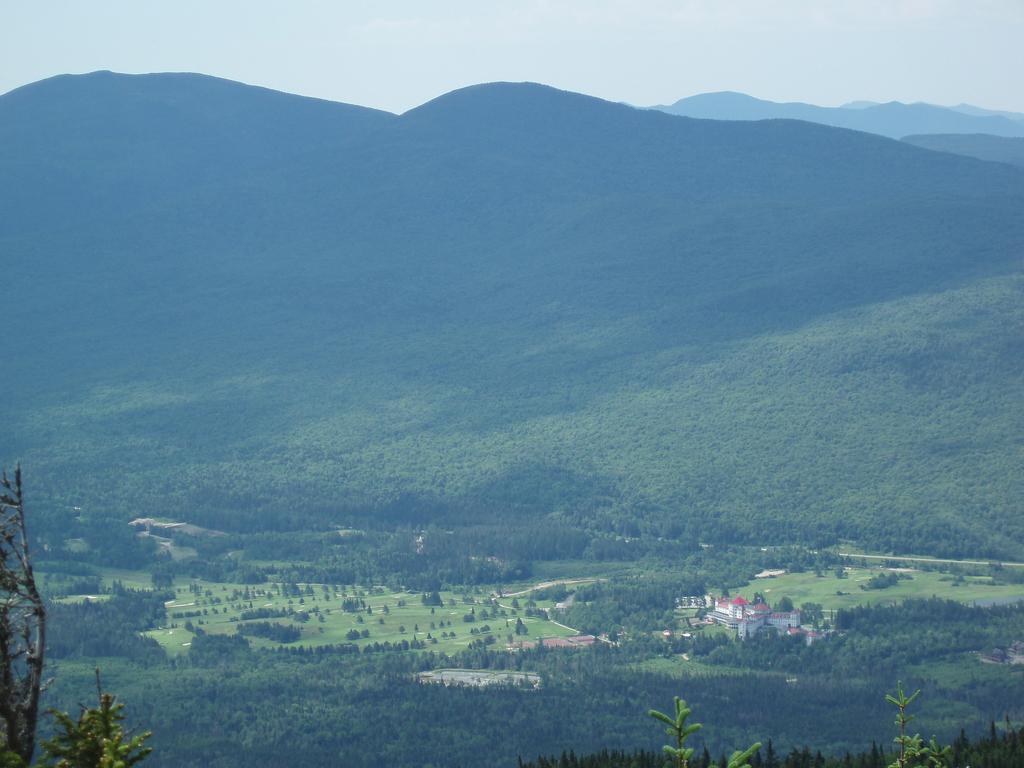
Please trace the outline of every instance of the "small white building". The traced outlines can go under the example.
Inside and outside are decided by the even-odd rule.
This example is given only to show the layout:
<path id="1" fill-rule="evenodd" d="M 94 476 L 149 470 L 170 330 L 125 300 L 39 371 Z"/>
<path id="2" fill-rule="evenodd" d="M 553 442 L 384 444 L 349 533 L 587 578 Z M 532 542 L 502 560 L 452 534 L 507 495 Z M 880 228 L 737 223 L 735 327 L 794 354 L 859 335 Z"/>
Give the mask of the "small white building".
<path id="1" fill-rule="evenodd" d="M 677 598 L 677 607 L 686 608 L 703 608 L 709 605 L 705 596 L 701 595 L 694 595 L 692 596 L 685 596 Z"/>

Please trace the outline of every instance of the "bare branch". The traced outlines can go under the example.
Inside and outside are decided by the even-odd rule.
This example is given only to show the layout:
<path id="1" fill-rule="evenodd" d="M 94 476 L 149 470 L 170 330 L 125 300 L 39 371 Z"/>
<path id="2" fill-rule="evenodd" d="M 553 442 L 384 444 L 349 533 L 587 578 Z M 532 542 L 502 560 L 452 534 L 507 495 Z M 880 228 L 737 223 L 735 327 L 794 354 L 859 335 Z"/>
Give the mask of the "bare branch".
<path id="1" fill-rule="evenodd" d="M 6 491 L 0 498 L 0 725 L 7 748 L 29 763 L 34 751 L 45 658 L 46 614 L 45 605 L 36 585 L 30 557 L 29 539 L 25 522 L 25 511 L 21 469 L 19 465 L 15 467 L 13 481 L 5 469 L 0 476 L 0 484 Z"/>

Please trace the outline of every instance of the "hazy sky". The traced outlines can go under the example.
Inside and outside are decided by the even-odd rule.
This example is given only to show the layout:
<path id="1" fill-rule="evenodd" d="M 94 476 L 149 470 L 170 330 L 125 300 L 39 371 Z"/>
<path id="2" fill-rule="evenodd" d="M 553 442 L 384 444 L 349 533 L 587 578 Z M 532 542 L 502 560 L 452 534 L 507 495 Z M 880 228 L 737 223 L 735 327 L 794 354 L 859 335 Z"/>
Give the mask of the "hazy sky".
<path id="1" fill-rule="evenodd" d="M 530 80 L 634 104 L 666 103 L 702 91 L 737 90 L 773 100 L 799 100 L 831 105 L 854 99 L 922 101 L 949 104 L 965 101 L 989 108 L 1024 111 L 1024 0 L 570 0 L 564 1 L 413 0 L 365 2 L 333 0 L 0 0 L 0 92 L 56 74 L 107 69 L 124 72 L 197 71 L 302 94 L 402 111 L 462 85 L 495 80 Z"/>

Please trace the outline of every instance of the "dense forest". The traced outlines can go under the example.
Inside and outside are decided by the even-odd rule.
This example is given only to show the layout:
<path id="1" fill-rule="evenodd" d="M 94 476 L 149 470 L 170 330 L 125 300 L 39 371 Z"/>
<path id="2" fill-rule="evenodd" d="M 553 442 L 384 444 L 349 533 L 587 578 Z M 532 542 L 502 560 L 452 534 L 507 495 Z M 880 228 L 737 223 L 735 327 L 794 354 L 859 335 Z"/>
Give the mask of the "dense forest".
<path id="1" fill-rule="evenodd" d="M 125 523 L 137 516 L 167 517 L 234 534 L 427 525 L 527 530 L 542 523 L 590 537 L 557 536 L 558 546 L 602 552 L 633 540 L 820 546 L 850 539 L 876 550 L 1009 558 L 1024 557 L 1016 440 L 1020 433 L 1024 174 L 1012 167 L 927 150 L 877 136 L 795 121 L 725 122 L 687 119 L 529 84 L 490 84 L 454 91 L 400 116 L 197 76 L 96 74 L 55 78 L 0 95 L 1 253 L 11 303 L 5 337 L 12 360 L 0 413 L 5 429 L 3 457 L 33 467 L 37 510 L 54 519 L 50 547 L 86 549 L 118 536 L 125 559 L 133 556 Z"/>
<path id="2" fill-rule="evenodd" d="M 400 765 L 515 765 L 515 755 L 557 754 L 570 748 L 579 753 L 608 749 L 656 748 L 659 732 L 645 719 L 647 708 L 670 702 L 673 695 L 686 694 L 709 725 L 700 741 L 715 755 L 751 738 L 770 738 L 787 750 L 806 745 L 827 755 L 859 750 L 873 737 L 882 741 L 891 730 L 891 717 L 882 699 L 885 677 L 841 682 L 811 679 L 794 686 L 779 678 L 734 675 L 681 678 L 630 670 L 596 654 L 556 655 L 521 662 L 546 676 L 541 690 L 451 688 L 414 682 L 413 671 L 450 662 L 425 655 L 392 654 L 254 653 L 235 640 L 197 645 L 197 653 L 174 668 L 136 665 L 112 660 L 103 663 L 104 679 L 128 703 L 131 721 L 155 730 L 153 765 L 271 765 L 300 749 L 311 764 L 373 766 L 383 760 Z M 948 692 L 933 684 L 924 685 L 927 706 L 917 725 L 949 741 L 960 730 L 966 712 L 1019 714 L 1019 680 L 1015 685 Z M 49 701 L 70 704 L 90 685 L 92 667 L 65 661 L 58 665 L 58 684 Z M 482 668 L 493 659 L 482 652 L 456 661 L 459 666 Z M 973 733 L 985 728 L 980 715 L 970 726 Z M 836 709 L 837 697 L 842 699 L 841 716 Z"/>

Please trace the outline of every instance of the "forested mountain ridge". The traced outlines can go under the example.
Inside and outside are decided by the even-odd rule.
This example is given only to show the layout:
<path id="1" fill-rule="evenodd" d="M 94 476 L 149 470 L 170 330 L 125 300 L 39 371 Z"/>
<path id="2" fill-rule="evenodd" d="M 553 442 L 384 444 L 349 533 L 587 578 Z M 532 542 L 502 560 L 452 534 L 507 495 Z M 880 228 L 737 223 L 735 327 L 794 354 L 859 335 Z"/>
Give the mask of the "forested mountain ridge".
<path id="1" fill-rule="evenodd" d="M 133 77 L 107 72 L 77 76 L 63 75 L 19 88 L 0 97 L 0 125 L 5 183 L 0 193 L 5 215 L 0 225 L 2 233 L 34 232 L 41 224 L 89 222 L 95 228 L 99 217 L 121 217 L 146 205 L 179 204 L 182 191 L 232 175 L 250 173 L 264 163 L 281 164 L 293 160 L 295 155 L 323 148 L 330 151 L 395 119 L 393 115 L 375 110 L 292 95 L 205 76 L 182 74 L 167 74 Z"/>
<path id="2" fill-rule="evenodd" d="M 1016 557 L 1024 546 L 1020 465 L 1024 181 L 1019 171 L 802 121 L 720 122 L 674 117 L 530 84 L 489 84 L 453 92 L 400 116 L 270 92 L 194 75 L 97 75 L 53 79 L 0 97 L 0 204 L 0 262 L 8 281 L 7 349 L 12 361 L 2 405 L 6 455 L 33 467 L 39 505 L 55 516 L 75 507 L 112 520 L 164 512 L 227 530 L 314 527 L 351 520 L 474 520 L 545 514 L 608 533 L 764 542 L 858 540 L 877 546 Z"/>
<path id="3" fill-rule="evenodd" d="M 967 107 L 945 107 L 924 103 L 859 103 L 837 107 L 828 107 L 798 102 L 773 102 L 734 92 L 699 93 L 682 99 L 670 105 L 659 105 L 651 108 L 672 114 L 707 119 L 734 120 L 796 119 L 883 135 L 894 139 L 913 134 L 964 134 L 981 133 L 1011 137 L 1024 137 L 1024 124 L 1009 113 L 999 113 Z"/>

